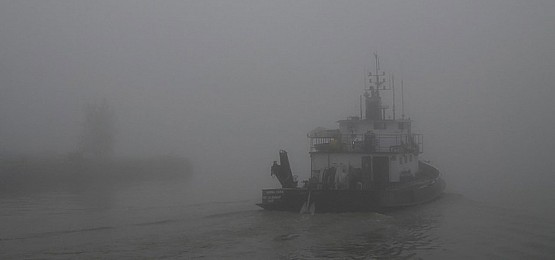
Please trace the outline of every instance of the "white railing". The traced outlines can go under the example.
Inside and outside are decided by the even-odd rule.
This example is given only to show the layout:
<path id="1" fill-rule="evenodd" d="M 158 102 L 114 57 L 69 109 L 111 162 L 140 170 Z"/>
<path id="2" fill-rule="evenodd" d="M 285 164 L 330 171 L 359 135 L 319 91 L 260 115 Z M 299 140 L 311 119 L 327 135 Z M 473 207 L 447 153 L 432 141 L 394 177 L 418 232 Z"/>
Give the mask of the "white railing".
<path id="1" fill-rule="evenodd" d="M 333 136 L 321 137 L 309 136 L 310 142 L 310 152 L 350 152 L 369 153 L 373 152 L 386 153 L 396 153 L 400 152 L 423 153 L 423 137 L 419 134 L 358 134 L 360 135 L 352 134 L 344 135 L 338 134 Z"/>

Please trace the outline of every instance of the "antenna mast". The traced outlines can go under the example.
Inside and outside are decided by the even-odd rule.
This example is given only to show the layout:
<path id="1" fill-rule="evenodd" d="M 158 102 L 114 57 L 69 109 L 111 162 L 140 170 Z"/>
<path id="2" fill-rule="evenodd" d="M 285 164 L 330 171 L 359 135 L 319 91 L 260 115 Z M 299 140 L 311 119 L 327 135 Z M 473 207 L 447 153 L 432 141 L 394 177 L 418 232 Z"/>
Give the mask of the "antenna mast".
<path id="1" fill-rule="evenodd" d="M 374 52 L 375 62 L 375 75 L 371 72 L 368 73 L 369 81 L 370 85 L 365 90 L 364 95 L 365 99 L 366 115 L 365 119 L 376 120 L 385 120 L 385 111 L 387 108 L 386 106 L 382 106 L 380 94 L 380 90 L 389 90 L 392 88 L 389 88 L 384 85 L 386 81 L 385 76 L 385 72 L 380 72 L 380 64 L 378 55 Z M 372 81 L 375 76 L 375 82 Z"/>
<path id="2" fill-rule="evenodd" d="M 377 54 L 378 53 L 374 53 L 375 59 L 375 63 L 376 63 L 375 67 L 375 71 L 376 83 L 375 81 L 376 89 L 376 96 L 380 97 L 379 93 L 380 87 L 385 81 L 385 79 L 382 79 L 382 81 L 380 81 L 380 76 L 381 76 L 385 76 L 385 72 L 381 75 L 379 73 L 380 68 L 379 63 L 379 58 Z"/>
<path id="3" fill-rule="evenodd" d="M 402 117 L 403 121 L 405 117 L 404 110 L 404 92 L 403 79 L 401 82 L 401 99 L 402 105 L 401 103 L 402 107 L 401 107 L 402 109 Z"/>
<path id="4" fill-rule="evenodd" d="M 360 116 L 360 119 L 363 119 L 363 110 L 362 106 L 363 98 L 362 100 L 363 96 L 361 94 L 359 97 Z"/>
<path id="5" fill-rule="evenodd" d="M 396 116 L 395 99 L 395 90 L 394 79 L 394 75 L 391 75 L 392 92 L 393 96 L 392 113 L 393 111 L 393 120 L 396 120 Z"/>
<path id="6" fill-rule="evenodd" d="M 363 119 L 363 109 L 362 105 L 363 101 L 363 95 L 360 95 L 359 98 L 360 117 L 360 119 Z M 366 92 L 368 88 L 367 86 L 366 69 L 363 72 L 363 82 L 364 86 L 363 90 Z"/>

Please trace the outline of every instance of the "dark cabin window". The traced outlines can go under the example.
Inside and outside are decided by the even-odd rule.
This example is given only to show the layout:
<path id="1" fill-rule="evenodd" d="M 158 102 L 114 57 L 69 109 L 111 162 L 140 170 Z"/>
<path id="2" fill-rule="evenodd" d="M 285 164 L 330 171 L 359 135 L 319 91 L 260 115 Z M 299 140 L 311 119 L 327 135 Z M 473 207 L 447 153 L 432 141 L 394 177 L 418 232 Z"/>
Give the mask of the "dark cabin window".
<path id="1" fill-rule="evenodd" d="M 410 127 L 410 122 L 399 122 L 398 125 L 398 129 L 402 129 L 401 130 L 405 129 L 409 129 Z"/>
<path id="2" fill-rule="evenodd" d="M 386 129 L 386 123 L 381 121 L 375 121 L 374 124 L 374 129 Z"/>

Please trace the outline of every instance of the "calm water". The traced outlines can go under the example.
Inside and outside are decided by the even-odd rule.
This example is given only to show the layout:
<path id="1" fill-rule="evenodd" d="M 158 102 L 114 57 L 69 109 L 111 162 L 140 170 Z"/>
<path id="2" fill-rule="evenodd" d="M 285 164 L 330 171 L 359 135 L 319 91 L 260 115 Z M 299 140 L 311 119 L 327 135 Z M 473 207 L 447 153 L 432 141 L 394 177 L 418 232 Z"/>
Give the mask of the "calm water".
<path id="1" fill-rule="evenodd" d="M 555 221 L 553 217 L 522 210 L 502 208 L 469 199 L 463 195 L 448 193 L 435 202 L 418 207 L 394 211 L 386 214 L 357 213 L 303 215 L 292 213 L 261 211 L 254 205 L 259 197 L 236 200 L 206 196 L 217 191 L 203 188 L 191 181 L 151 181 L 124 184 L 73 189 L 59 189 L 48 191 L 2 194 L 0 198 L 0 259 L 43 259 L 47 258 L 74 259 L 106 258 L 113 259 L 169 258 L 242 259 L 372 259 L 376 258 L 421 259 L 553 259 L 555 255 Z"/>

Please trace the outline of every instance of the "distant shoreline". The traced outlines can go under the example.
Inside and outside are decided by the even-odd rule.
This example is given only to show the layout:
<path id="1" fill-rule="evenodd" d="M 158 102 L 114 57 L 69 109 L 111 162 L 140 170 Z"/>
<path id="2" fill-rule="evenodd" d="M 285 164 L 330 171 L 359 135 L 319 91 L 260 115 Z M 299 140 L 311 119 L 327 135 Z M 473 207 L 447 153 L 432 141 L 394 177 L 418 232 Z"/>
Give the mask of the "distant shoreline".
<path id="1" fill-rule="evenodd" d="M 100 159 L 78 158 L 55 158 L 18 156 L 20 157 L 0 158 L 0 194 L 6 192 L 55 190 L 60 190 L 82 187 L 97 186 L 104 187 L 118 185 L 133 182 L 180 179 L 185 179 L 191 175 L 191 165 L 188 159 L 174 156 L 165 156 L 134 158 L 106 158 Z"/>

